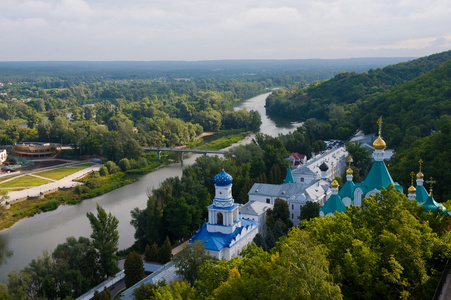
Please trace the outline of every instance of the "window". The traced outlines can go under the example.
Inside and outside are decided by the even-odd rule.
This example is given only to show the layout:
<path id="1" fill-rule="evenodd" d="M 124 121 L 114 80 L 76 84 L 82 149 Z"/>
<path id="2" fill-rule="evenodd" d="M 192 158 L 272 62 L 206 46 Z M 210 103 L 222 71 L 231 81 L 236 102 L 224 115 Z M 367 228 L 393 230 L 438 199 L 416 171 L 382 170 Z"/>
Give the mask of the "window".
<path id="1" fill-rule="evenodd" d="M 270 198 L 266 198 L 266 203 L 269 204 L 270 204 Z"/>
<path id="2" fill-rule="evenodd" d="M 294 210 L 294 205 L 292 203 L 292 210 Z"/>
<path id="3" fill-rule="evenodd" d="M 217 216 L 217 224 L 222 225 L 223 223 L 223 217 L 222 213 L 218 213 Z"/>
<path id="4" fill-rule="evenodd" d="M 300 179 L 301 182 L 304 182 L 304 178 L 302 176 Z"/>
<path id="5" fill-rule="evenodd" d="M 291 218 L 294 219 L 294 215 L 293 213 Z"/>

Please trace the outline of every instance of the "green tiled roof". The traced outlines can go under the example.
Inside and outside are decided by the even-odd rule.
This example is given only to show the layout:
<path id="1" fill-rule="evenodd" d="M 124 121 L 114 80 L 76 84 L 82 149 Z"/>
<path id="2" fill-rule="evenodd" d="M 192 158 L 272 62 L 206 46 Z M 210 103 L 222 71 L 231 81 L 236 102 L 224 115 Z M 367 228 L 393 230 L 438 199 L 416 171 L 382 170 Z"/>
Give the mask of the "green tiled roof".
<path id="1" fill-rule="evenodd" d="M 291 170 L 290 166 L 289 168 L 288 166 L 287 171 L 286 177 L 284 183 L 284 184 L 289 183 L 295 183 L 294 180 Z"/>
<path id="2" fill-rule="evenodd" d="M 442 213 L 446 213 L 447 210 L 446 209 L 442 204 L 436 202 L 431 194 L 423 204 L 422 204 L 427 212 L 434 212 L 438 210 L 440 208 L 442 211 Z"/>
<path id="3" fill-rule="evenodd" d="M 348 197 L 352 200 L 355 187 L 355 185 L 353 181 L 346 181 L 342 188 L 340 190 L 338 194 L 342 199 L 346 197 Z"/>
<path id="4" fill-rule="evenodd" d="M 334 195 L 333 193 L 323 207 L 319 208 L 321 209 L 319 210 L 323 212 L 325 216 L 330 213 L 334 214 L 336 211 L 339 212 L 346 212 L 346 207 L 343 203 L 341 199 L 338 195 Z"/>
<path id="5" fill-rule="evenodd" d="M 427 199 L 428 198 L 428 194 L 425 188 L 421 185 L 422 186 L 417 185 L 416 188 L 416 199 L 419 204 L 424 203 Z"/>
<path id="6" fill-rule="evenodd" d="M 382 161 L 375 161 L 370 171 L 362 184 L 366 186 L 368 190 L 369 191 L 370 191 L 374 189 L 381 190 L 382 187 L 387 188 L 389 184 L 395 184 L 391 176 L 388 171 L 384 162 Z"/>

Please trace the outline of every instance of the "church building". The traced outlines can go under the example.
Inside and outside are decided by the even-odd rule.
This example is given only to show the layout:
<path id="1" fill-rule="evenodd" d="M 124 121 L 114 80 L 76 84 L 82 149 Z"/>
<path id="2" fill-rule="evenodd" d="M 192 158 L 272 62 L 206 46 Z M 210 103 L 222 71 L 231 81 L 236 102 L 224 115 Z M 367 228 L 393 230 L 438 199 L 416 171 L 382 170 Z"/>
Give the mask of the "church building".
<path id="1" fill-rule="evenodd" d="M 320 216 L 332 215 L 336 211 L 347 211 L 342 207 L 348 207 L 352 204 L 355 206 L 361 206 L 363 198 L 365 198 L 380 192 L 382 188 L 388 189 L 388 185 L 393 184 L 396 189 L 402 192 L 403 188 L 400 184 L 394 182 L 384 162 L 384 151 L 386 144 L 381 135 L 381 128 L 382 120 L 381 117 L 378 121 L 379 127 L 379 134 L 377 139 L 373 143 L 374 151 L 373 156 L 374 162 L 368 174 L 363 182 L 359 183 L 353 183 L 353 170 L 349 167 L 346 172 L 346 182 L 336 196 L 327 201 L 333 201 L 334 205 L 326 203 L 320 210 Z M 348 158 L 350 165 L 351 158 Z M 340 205 L 340 201 L 344 206 Z"/>
<path id="2" fill-rule="evenodd" d="M 190 240 L 190 244 L 196 241 L 201 241 L 210 255 L 220 259 L 230 259 L 236 256 L 251 243 L 258 232 L 258 222 L 250 219 L 243 219 L 240 211 L 241 205 L 234 202 L 232 195 L 232 176 L 223 170 L 214 178 L 215 188 L 215 197 L 212 204 L 208 207 L 208 222 L 204 223 L 202 227 L 196 232 Z"/>

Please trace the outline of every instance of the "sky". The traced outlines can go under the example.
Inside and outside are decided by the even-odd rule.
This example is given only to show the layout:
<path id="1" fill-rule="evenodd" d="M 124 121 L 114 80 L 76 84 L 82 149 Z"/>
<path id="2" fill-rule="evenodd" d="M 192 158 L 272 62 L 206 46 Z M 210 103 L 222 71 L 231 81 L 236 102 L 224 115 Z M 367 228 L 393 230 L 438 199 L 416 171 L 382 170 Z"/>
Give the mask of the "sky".
<path id="1" fill-rule="evenodd" d="M 0 0 L 0 61 L 144 61 L 181 60 L 185 61 L 235 59 L 288 59 L 374 57 L 420 57 L 451 49 L 451 1 L 446 0 L 211 0 Z"/>

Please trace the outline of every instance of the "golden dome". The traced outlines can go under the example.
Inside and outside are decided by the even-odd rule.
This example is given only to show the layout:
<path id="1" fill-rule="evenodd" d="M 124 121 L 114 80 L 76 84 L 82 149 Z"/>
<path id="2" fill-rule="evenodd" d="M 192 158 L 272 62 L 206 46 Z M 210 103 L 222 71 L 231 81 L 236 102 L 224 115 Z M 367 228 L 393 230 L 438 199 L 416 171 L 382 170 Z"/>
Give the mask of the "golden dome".
<path id="1" fill-rule="evenodd" d="M 386 147 L 386 143 L 385 142 L 381 137 L 380 135 L 373 143 L 373 147 L 376 149 L 381 150 L 385 148 Z"/>
<path id="2" fill-rule="evenodd" d="M 346 172 L 348 175 L 352 175 L 353 173 L 353 172 L 352 168 L 349 167 L 346 171 Z"/>
<path id="3" fill-rule="evenodd" d="M 331 184 L 332 188 L 337 188 L 339 185 L 340 184 L 336 181 L 338 180 L 334 180 Z"/>
<path id="4" fill-rule="evenodd" d="M 417 173 L 416 176 L 418 179 L 423 179 L 424 177 L 424 175 L 421 171 Z"/>
<path id="5" fill-rule="evenodd" d="M 416 188 L 412 185 L 408 188 L 408 193 L 410 194 L 414 194 L 416 192 Z"/>

